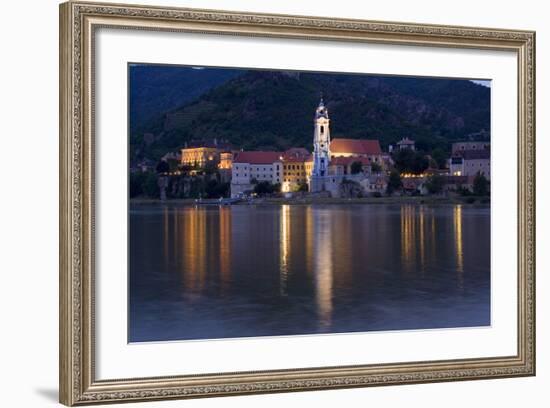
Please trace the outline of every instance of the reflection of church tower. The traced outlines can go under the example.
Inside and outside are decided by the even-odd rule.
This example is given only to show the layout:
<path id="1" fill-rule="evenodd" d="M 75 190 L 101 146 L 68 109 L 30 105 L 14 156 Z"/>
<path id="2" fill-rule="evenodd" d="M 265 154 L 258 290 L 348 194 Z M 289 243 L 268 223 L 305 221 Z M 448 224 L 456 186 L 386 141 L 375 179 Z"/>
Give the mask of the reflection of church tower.
<path id="1" fill-rule="evenodd" d="M 310 187 L 310 191 L 320 191 L 324 190 L 323 185 L 324 184 L 320 178 L 324 177 L 328 175 L 328 169 L 330 158 L 330 136 L 328 111 L 324 104 L 323 99 L 321 99 L 320 103 L 316 110 L 314 121 L 314 137 L 313 144 L 314 148 L 313 157 L 313 167 Z"/>

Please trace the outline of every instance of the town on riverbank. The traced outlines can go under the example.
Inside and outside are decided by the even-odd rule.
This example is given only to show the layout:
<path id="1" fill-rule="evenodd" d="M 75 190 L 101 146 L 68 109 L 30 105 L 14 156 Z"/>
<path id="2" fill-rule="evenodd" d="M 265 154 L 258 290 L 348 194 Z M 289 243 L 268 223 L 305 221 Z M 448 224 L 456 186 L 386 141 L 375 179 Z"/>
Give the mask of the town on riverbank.
<path id="1" fill-rule="evenodd" d="M 150 67 L 138 64 L 130 67 L 127 225 L 128 229 L 129 307 L 128 341 L 138 342 L 257 337 L 486 326 L 491 324 L 491 95 L 490 82 L 467 79 L 387 76 L 352 73 L 283 71 L 202 67 Z"/>
<path id="2" fill-rule="evenodd" d="M 168 151 L 157 163 L 145 159 L 130 167 L 129 192 L 132 203 L 144 204 L 161 201 L 170 201 L 176 203 L 210 205 L 257 204 L 404 203 L 454 203 L 489 204 L 490 190 L 490 147 L 488 133 L 484 131 L 469 136 L 467 140 L 450 143 L 449 151 L 439 148 L 427 151 L 406 136 L 382 150 L 380 142 L 375 139 L 331 138 L 328 110 L 322 98 L 314 113 L 311 151 L 302 147 L 293 147 L 283 151 L 246 151 L 223 140 L 195 140 L 174 151 Z"/>

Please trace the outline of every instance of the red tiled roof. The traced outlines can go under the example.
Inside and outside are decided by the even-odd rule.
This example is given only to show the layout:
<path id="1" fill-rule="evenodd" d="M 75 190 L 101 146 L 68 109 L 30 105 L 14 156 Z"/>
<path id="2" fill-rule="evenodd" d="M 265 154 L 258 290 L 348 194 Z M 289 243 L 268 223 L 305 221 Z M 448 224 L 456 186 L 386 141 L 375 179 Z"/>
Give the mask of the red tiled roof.
<path id="1" fill-rule="evenodd" d="M 378 155 L 383 154 L 378 140 L 354 139 L 344 139 L 336 138 L 331 141 L 330 149 L 332 154 L 347 153 L 357 154 L 374 155 Z"/>
<path id="2" fill-rule="evenodd" d="M 300 147 L 292 147 L 285 151 L 285 155 L 299 156 L 303 156 L 306 157 L 310 155 L 310 153 L 307 149 Z"/>
<path id="3" fill-rule="evenodd" d="M 364 165 L 370 165 L 371 163 L 369 159 L 365 157 L 335 157 L 330 160 L 330 165 L 346 165 L 346 166 L 350 165 L 354 162 L 360 162 Z"/>
<path id="4" fill-rule="evenodd" d="M 283 160 L 286 162 L 300 162 L 311 161 L 312 157 L 311 153 L 304 148 L 291 148 L 287 150 L 286 150 L 283 155 Z"/>
<path id="5" fill-rule="evenodd" d="M 271 164 L 275 162 L 280 161 L 280 157 L 284 154 L 282 152 L 268 151 L 241 151 L 236 154 L 233 160 L 234 163 L 264 164 Z"/>
<path id="6" fill-rule="evenodd" d="M 306 157 L 301 157 L 287 156 L 283 156 L 283 160 L 284 162 L 299 163 L 309 162 L 313 160 L 313 158 L 311 154 L 310 156 Z"/>

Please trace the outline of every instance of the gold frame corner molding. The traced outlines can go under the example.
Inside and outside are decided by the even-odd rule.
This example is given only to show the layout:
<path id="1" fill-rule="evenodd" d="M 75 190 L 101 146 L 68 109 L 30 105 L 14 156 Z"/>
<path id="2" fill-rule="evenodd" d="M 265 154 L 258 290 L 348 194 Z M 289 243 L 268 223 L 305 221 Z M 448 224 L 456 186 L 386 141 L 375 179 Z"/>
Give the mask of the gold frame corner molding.
<path id="1" fill-rule="evenodd" d="M 325 389 L 526 376 L 535 375 L 535 32 L 529 31 L 325 18 L 118 4 L 107 4 L 73 1 L 60 4 L 60 254 L 60 402 L 68 406 L 98 403 L 121 402 Z M 518 71 L 517 85 L 518 99 L 518 166 L 517 183 L 518 187 L 517 340 L 518 347 L 516 355 L 453 360 L 295 369 L 234 373 L 221 373 L 142 378 L 98 380 L 95 375 L 94 324 L 94 58 L 94 32 L 101 27 L 178 32 L 190 32 L 314 40 L 366 42 L 395 45 L 432 46 L 516 52 Z"/>

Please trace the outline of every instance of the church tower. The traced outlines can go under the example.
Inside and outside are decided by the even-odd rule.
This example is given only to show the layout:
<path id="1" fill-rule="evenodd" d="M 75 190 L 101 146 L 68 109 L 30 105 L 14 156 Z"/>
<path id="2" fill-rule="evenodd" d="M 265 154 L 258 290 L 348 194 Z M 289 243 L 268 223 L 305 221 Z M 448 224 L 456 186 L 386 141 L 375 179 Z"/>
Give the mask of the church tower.
<path id="1" fill-rule="evenodd" d="M 330 136 L 328 111 L 324 104 L 322 97 L 320 103 L 316 110 L 314 120 L 314 135 L 313 144 L 314 148 L 313 155 L 313 164 L 312 177 L 323 177 L 328 175 L 328 169 L 330 158 Z"/>

